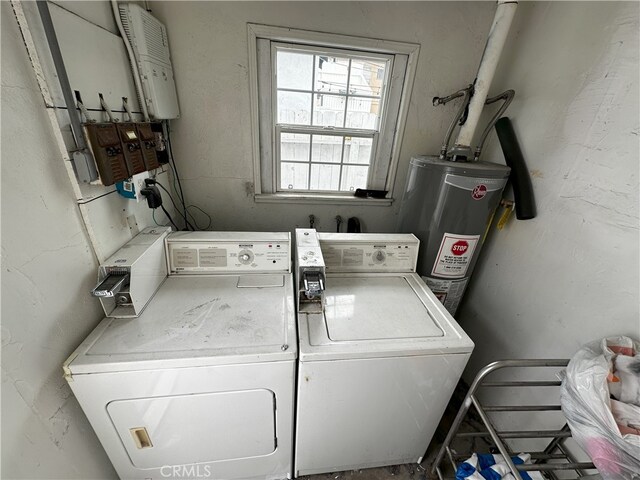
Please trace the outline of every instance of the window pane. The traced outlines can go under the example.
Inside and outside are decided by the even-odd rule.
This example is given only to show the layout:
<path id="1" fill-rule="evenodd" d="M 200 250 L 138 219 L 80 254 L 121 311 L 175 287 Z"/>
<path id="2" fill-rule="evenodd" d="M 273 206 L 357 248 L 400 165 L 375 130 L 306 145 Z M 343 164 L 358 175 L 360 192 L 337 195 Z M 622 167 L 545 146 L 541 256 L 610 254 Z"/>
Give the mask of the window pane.
<path id="1" fill-rule="evenodd" d="M 310 138 L 311 136 L 307 134 L 302 134 L 282 133 L 280 141 L 280 156 L 282 161 L 295 161 L 308 162 L 309 160 Z"/>
<path id="2" fill-rule="evenodd" d="M 368 172 L 369 167 L 365 166 L 343 166 L 341 188 L 341 191 L 354 191 L 358 188 L 366 188 Z"/>
<path id="3" fill-rule="evenodd" d="M 318 135 L 313 135 L 311 162 L 321 162 L 340 163 L 341 161 L 343 136 Z"/>
<path id="4" fill-rule="evenodd" d="M 310 190 L 332 190 L 337 191 L 339 187 L 340 169 L 339 165 L 312 164 L 311 167 Z"/>
<path id="5" fill-rule="evenodd" d="M 376 130 L 378 129 L 379 116 L 379 110 L 380 103 L 379 99 L 369 98 L 351 97 L 348 101 L 348 106 L 345 125 L 346 128 L 352 128 Z"/>
<path id="6" fill-rule="evenodd" d="M 349 94 L 380 96 L 384 83 L 386 65 L 386 61 L 364 60 L 353 59 L 351 65 L 351 70 L 349 89 Z"/>
<path id="7" fill-rule="evenodd" d="M 310 91 L 312 86 L 313 60 L 314 56 L 311 54 L 288 52 L 279 50 L 277 53 L 277 88 L 289 88 Z"/>
<path id="8" fill-rule="evenodd" d="M 289 163 L 281 162 L 281 190 L 307 190 L 308 180 L 308 174 L 309 164 L 295 163 Z"/>
<path id="9" fill-rule="evenodd" d="M 373 141 L 371 138 L 349 137 L 345 137 L 345 149 L 343 163 L 360 164 L 370 165 Z"/>
<path id="10" fill-rule="evenodd" d="M 318 55 L 317 54 L 315 62 L 315 91 L 320 92 L 346 94 L 347 90 L 349 59 L 346 58 Z"/>
<path id="11" fill-rule="evenodd" d="M 314 106 L 313 125 L 323 126 L 344 127 L 345 100 L 347 97 L 335 95 L 320 94 L 316 93 L 314 96 Z"/>
<path id="12" fill-rule="evenodd" d="M 277 113 L 278 123 L 308 125 L 310 124 L 311 110 L 311 94 L 303 93 L 288 92 L 278 91 L 277 96 Z"/>

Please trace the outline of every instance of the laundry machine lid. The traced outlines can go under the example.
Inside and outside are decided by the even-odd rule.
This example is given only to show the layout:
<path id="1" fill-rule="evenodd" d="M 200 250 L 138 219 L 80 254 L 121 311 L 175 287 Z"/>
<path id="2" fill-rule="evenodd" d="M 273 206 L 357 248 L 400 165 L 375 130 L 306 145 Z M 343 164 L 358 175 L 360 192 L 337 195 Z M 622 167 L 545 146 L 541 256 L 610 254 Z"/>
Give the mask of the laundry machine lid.
<path id="1" fill-rule="evenodd" d="M 324 315 L 329 339 L 335 342 L 344 341 L 398 339 L 404 338 L 441 337 L 444 333 L 430 314 L 426 306 L 420 299 L 404 276 L 382 276 L 376 275 L 368 277 L 335 277 L 328 280 L 325 295 Z"/>
<path id="2" fill-rule="evenodd" d="M 64 366 L 73 374 L 216 365 L 291 360 L 297 356 L 292 279 L 290 274 L 263 274 L 257 275 L 173 276 L 166 280 L 139 318 L 125 319 L 106 318 L 78 348 Z"/>
<path id="3" fill-rule="evenodd" d="M 324 313 L 320 314 L 299 314 L 300 361 L 382 357 L 454 353 L 471 353 L 474 344 L 416 273 L 345 273 L 328 275 L 326 281 Z"/>

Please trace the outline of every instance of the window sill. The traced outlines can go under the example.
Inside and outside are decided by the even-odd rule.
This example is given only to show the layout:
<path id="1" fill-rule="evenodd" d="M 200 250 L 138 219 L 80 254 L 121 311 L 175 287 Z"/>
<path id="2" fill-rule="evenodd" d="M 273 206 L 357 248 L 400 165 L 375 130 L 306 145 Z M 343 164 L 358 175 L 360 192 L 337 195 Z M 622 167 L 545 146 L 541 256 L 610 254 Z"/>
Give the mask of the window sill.
<path id="1" fill-rule="evenodd" d="M 283 203 L 306 204 L 330 204 L 353 205 L 380 206 L 391 206 L 394 200 L 393 198 L 378 199 L 370 198 L 362 198 L 351 195 L 305 194 L 276 193 L 274 194 L 254 194 L 255 203 Z"/>

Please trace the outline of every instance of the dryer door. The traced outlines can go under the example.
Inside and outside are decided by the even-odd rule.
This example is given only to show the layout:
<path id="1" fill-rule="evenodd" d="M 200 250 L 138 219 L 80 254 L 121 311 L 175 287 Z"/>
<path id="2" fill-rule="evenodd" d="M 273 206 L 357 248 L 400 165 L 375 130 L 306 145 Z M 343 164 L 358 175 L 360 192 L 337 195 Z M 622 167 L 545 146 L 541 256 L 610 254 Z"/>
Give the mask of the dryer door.
<path id="1" fill-rule="evenodd" d="M 274 395 L 272 391 L 264 389 L 171 396 L 113 401 L 108 404 L 107 410 L 133 465 L 138 468 L 157 468 L 167 465 L 194 464 L 267 455 L 275 451 L 276 441 Z"/>

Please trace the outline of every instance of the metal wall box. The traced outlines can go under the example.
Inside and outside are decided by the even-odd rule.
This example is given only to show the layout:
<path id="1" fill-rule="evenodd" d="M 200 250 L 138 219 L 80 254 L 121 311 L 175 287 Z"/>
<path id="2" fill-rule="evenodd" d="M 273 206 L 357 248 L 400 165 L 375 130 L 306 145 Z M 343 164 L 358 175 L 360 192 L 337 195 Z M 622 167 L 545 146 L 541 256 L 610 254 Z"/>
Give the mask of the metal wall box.
<path id="1" fill-rule="evenodd" d="M 129 274 L 128 285 L 123 286 L 117 295 L 108 297 L 100 297 L 100 301 L 107 316 L 117 318 L 130 318 L 139 316 L 167 276 L 167 268 L 164 250 L 164 240 L 170 231 L 170 227 L 148 227 L 132 239 L 113 255 L 100 265 L 99 269 L 98 280 L 100 284 L 111 275 Z"/>
<path id="2" fill-rule="evenodd" d="M 150 123 L 147 122 L 143 123 L 137 123 L 136 126 L 141 147 L 141 152 L 144 158 L 144 162 L 147 170 L 152 170 L 160 167 L 156 150 L 156 143 L 155 136 Z"/>
<path id="3" fill-rule="evenodd" d="M 122 148 L 128 171 L 130 176 L 143 172 L 147 170 L 144 159 L 141 142 L 140 141 L 135 123 L 128 122 L 126 123 L 117 123 L 116 126 L 118 132 L 122 143 Z"/>
<path id="4" fill-rule="evenodd" d="M 108 186 L 124 180 L 130 176 L 127 167 L 118 131 L 115 123 L 87 123 L 83 125 L 90 143 L 91 148 L 98 170 L 102 184 Z"/>

